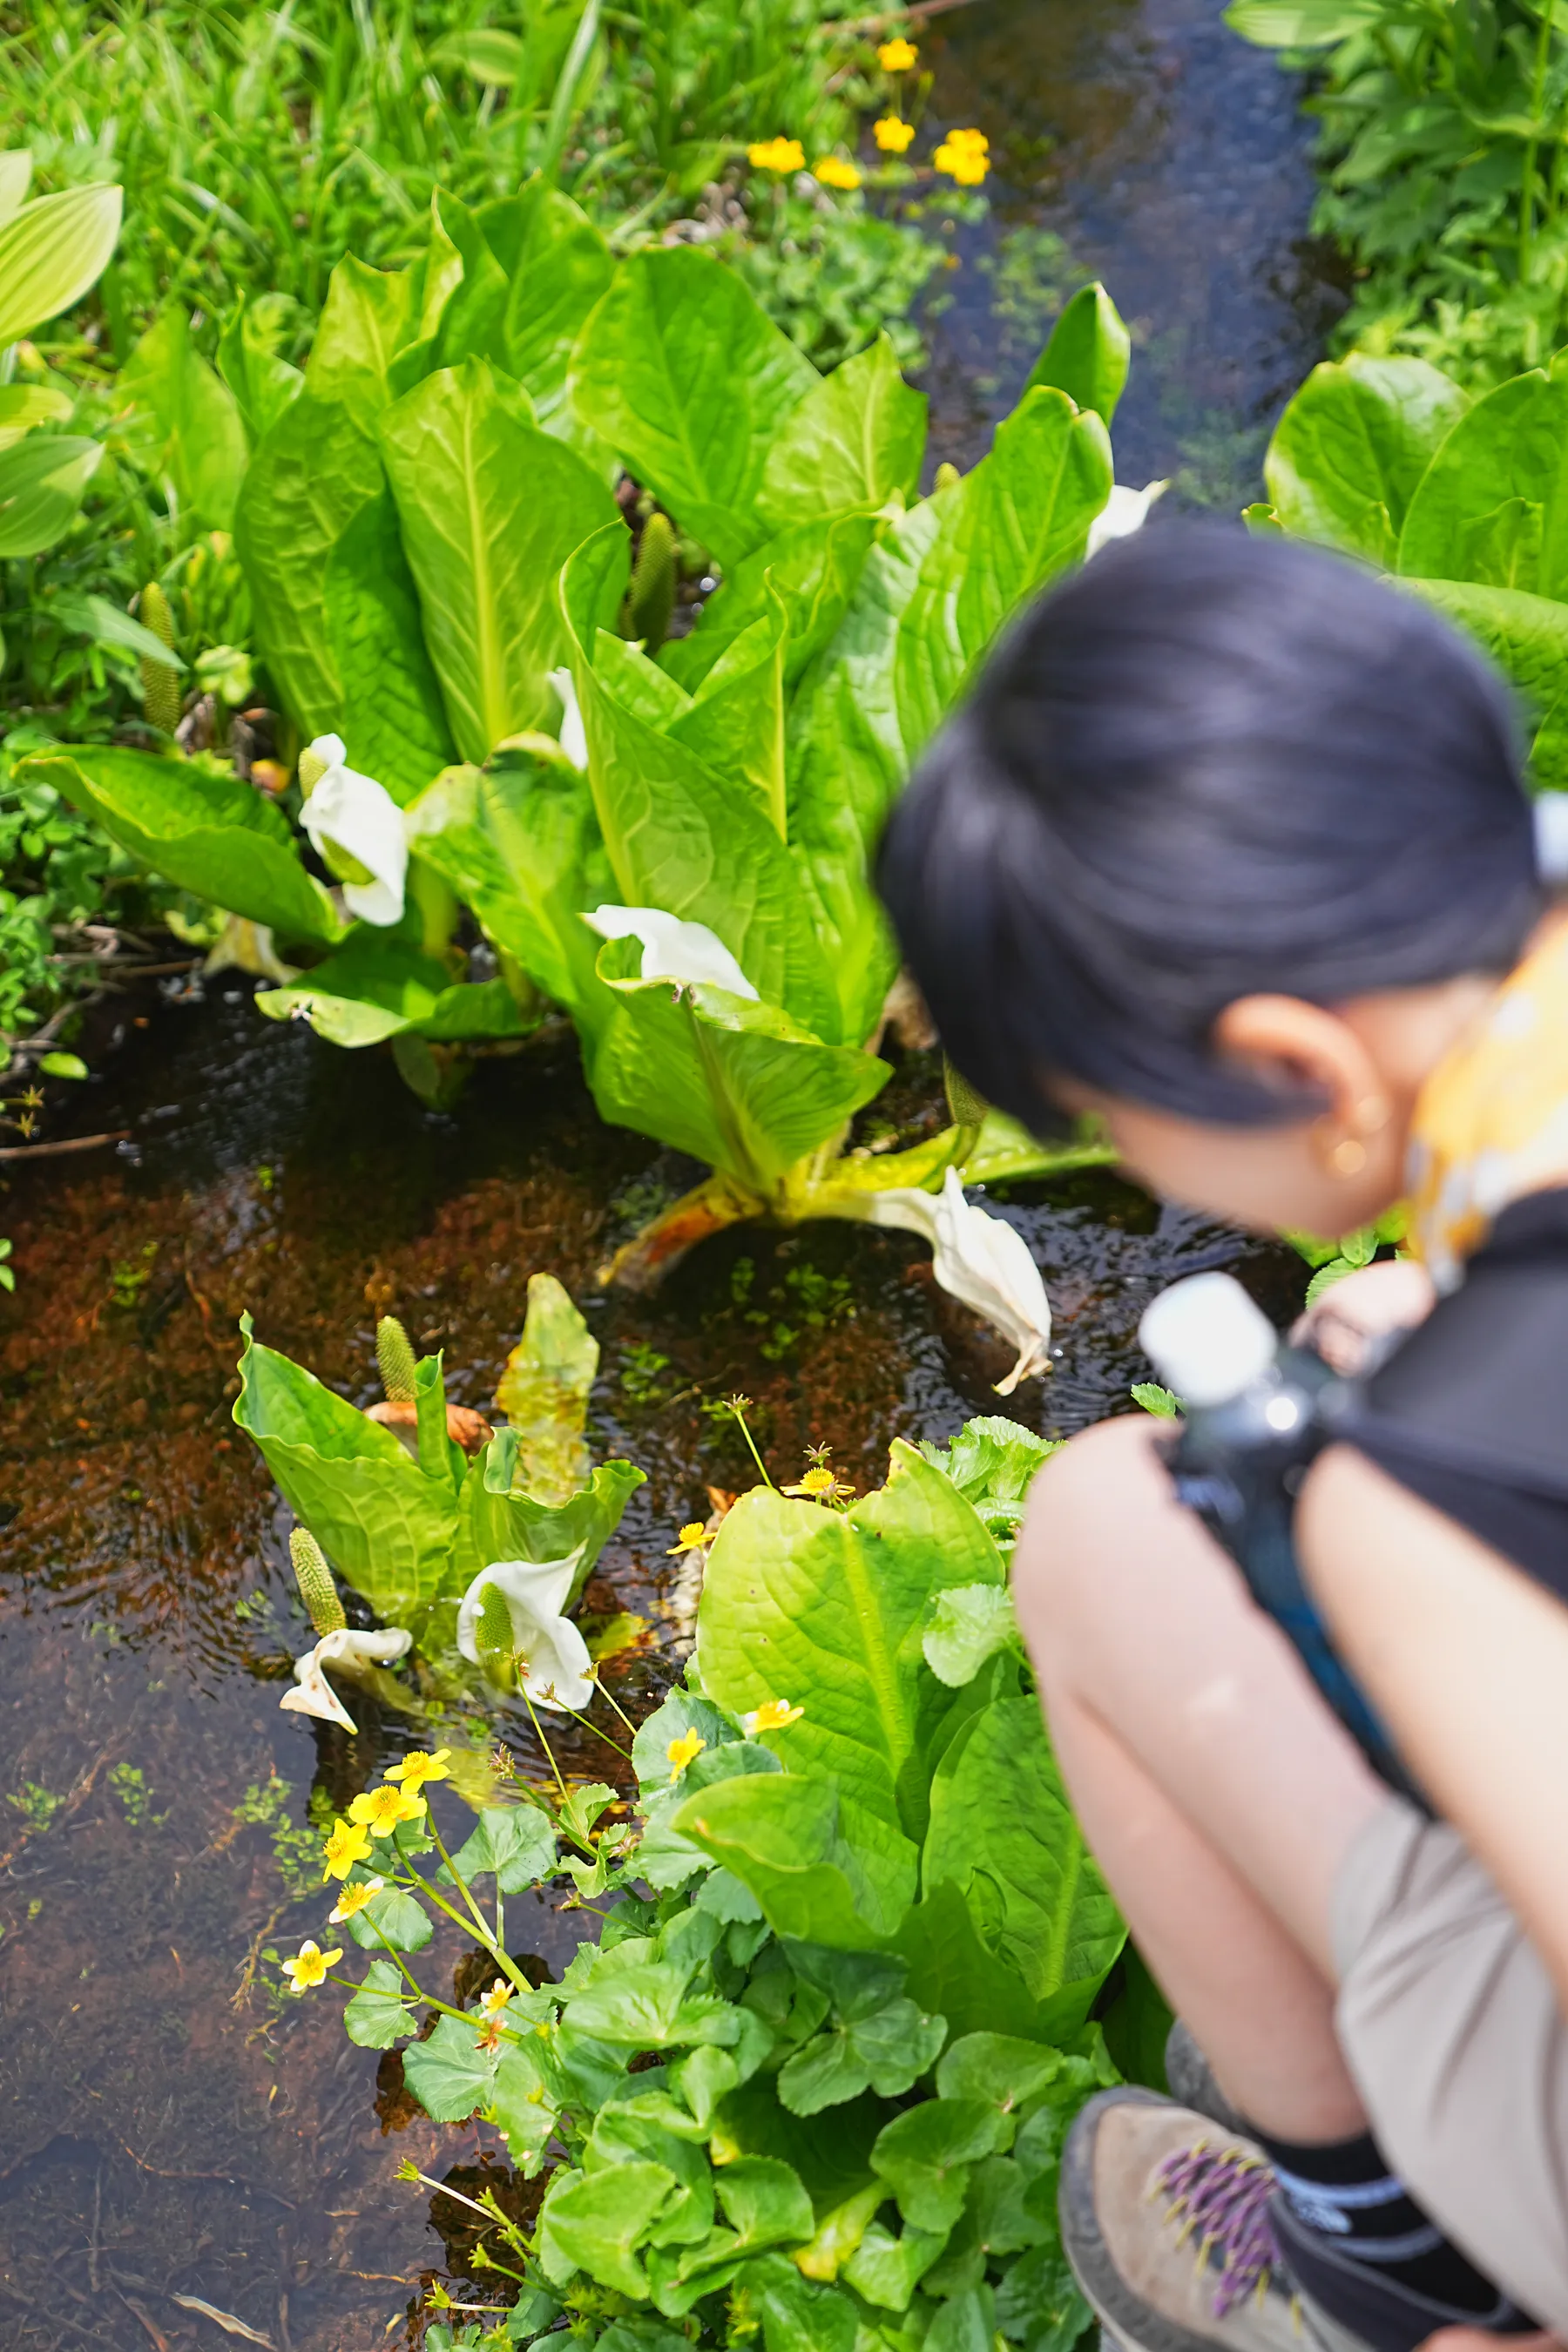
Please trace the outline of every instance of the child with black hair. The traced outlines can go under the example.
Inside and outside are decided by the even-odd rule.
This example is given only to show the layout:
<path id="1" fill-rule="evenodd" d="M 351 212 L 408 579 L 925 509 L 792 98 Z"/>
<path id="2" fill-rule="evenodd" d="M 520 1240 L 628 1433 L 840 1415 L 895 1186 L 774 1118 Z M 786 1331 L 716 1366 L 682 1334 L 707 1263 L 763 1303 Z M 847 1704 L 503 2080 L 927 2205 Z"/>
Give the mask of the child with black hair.
<path id="1" fill-rule="evenodd" d="M 1082 1433 L 1040 1473 L 1016 1557 L 1016 1592 L 1061 1767 L 1094 1853 L 1187 2033 L 1184 2105 L 1131 2089 L 1102 2095 L 1077 2120 L 1062 2164 L 1063 2238 L 1081 2286 L 1112 2336 L 1141 2352 L 1283 2352 L 1302 2343 L 1406 2352 L 1439 2328 L 1568 2334 L 1568 924 L 1549 904 L 1507 691 L 1471 646 L 1416 600 L 1322 552 L 1214 526 L 1169 524 L 1110 547 L 1026 616 L 922 763 L 888 827 L 879 880 L 952 1061 L 977 1089 L 1039 1130 L 1059 1113 L 1098 1115 L 1130 1171 L 1158 1193 L 1258 1229 L 1345 1234 L 1409 1197 L 1417 1259 L 1368 1268 L 1324 1295 L 1302 1331 L 1342 1371 L 1371 1351 L 1353 1414 L 1305 1476 L 1293 1523 L 1303 1574 L 1341 1658 L 1383 1719 L 1429 1812 L 1380 1780 L 1225 1553 L 1175 1498 L 1154 1423 L 1131 1414 Z"/>

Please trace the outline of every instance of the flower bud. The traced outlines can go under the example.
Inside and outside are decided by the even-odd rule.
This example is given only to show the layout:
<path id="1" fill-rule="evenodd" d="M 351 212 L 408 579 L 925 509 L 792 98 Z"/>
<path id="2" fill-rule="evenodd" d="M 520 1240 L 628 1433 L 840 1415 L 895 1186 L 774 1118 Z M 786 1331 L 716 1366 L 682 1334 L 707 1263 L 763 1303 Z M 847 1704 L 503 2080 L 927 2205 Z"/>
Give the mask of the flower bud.
<path id="1" fill-rule="evenodd" d="M 406 1330 L 397 1318 L 388 1316 L 378 1321 L 375 1342 L 377 1360 L 387 1402 L 397 1403 L 416 1402 L 416 1359 Z"/>
<path id="2" fill-rule="evenodd" d="M 177 672 L 171 666 L 143 656 L 140 664 L 143 695 L 144 713 L 149 724 L 172 736 L 180 722 L 183 702 Z M 173 618 L 167 597 L 156 581 L 147 583 L 141 596 L 141 617 L 143 625 L 172 651 L 175 648 Z"/>
<path id="3" fill-rule="evenodd" d="M 343 1628 L 347 1623 L 344 1610 L 324 1556 L 315 1538 L 305 1528 L 296 1527 L 289 1537 L 290 1555 L 300 1593 L 314 1630 L 321 1638 Z"/>

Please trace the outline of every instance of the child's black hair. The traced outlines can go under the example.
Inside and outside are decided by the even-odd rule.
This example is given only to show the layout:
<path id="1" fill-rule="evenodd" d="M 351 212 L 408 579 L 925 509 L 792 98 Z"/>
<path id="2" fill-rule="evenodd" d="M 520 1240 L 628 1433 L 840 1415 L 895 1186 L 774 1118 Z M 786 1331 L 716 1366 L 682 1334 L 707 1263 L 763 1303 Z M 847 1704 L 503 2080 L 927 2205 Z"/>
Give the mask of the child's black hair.
<path id="1" fill-rule="evenodd" d="M 908 961 L 953 1062 L 978 1090 L 1036 1129 L 1051 1126 L 1053 1077 L 1218 1124 L 1258 1125 L 1310 1112 L 1312 1097 L 1279 1091 L 1215 1055 L 1211 1030 L 1226 1003 L 1253 992 L 1283 992 L 1320 1003 L 1511 965 L 1542 905 L 1510 693 L 1475 649 L 1418 598 L 1316 549 L 1216 524 L 1171 522 L 1113 543 L 1028 612 L 991 660 L 968 700 L 930 748 L 889 821 L 877 876 Z"/>

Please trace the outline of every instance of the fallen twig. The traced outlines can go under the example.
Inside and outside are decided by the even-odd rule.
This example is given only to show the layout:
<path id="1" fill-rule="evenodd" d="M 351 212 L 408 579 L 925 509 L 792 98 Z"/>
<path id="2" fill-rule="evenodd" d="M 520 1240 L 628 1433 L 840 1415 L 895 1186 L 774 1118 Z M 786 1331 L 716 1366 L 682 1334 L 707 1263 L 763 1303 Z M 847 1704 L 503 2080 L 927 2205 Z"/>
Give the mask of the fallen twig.
<path id="1" fill-rule="evenodd" d="M 129 1139 L 131 1129 L 120 1129 L 80 1138 L 66 1139 L 26 1145 L 0 1148 L 0 1161 L 14 1162 L 73 1154 L 115 1143 Z"/>

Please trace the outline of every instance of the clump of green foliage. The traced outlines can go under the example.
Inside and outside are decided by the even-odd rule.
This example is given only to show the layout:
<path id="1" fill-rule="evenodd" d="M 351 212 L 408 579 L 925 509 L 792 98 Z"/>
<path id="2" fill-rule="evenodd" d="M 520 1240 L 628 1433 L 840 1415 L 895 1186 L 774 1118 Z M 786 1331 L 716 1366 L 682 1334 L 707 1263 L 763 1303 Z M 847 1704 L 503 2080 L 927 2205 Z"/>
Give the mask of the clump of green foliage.
<path id="1" fill-rule="evenodd" d="M 638 1817 L 626 1821 L 608 1784 L 520 1790 L 525 1802 L 488 1806 L 459 1852 L 440 1842 L 435 1811 L 446 1758 L 412 1755 L 333 1828 L 326 1861 L 340 1886 L 328 1952 L 310 1940 L 282 1966 L 300 1993 L 330 1978 L 347 1989 L 346 2031 L 367 2048 L 403 2047 L 405 2085 L 437 2121 L 490 2121 L 524 2177 L 549 2176 L 534 2221 L 523 2228 L 483 2200 L 506 2257 L 479 2260 L 494 2326 L 440 2338 L 492 2348 L 544 2339 L 560 2325 L 606 2352 L 757 2342 L 767 2352 L 898 2352 L 1002 2343 L 1068 2352 L 1091 2323 L 1059 2246 L 1055 2198 L 1062 2140 L 1083 2099 L 1120 2077 L 1098 2022 L 1126 1934 L 1068 1806 L 1011 1613 L 1005 1557 L 988 1526 L 1010 1525 L 1045 1446 L 1014 1423 L 974 1423 L 935 1460 L 897 1444 L 887 1486 L 847 1506 L 831 1477 L 813 1502 L 757 1487 L 730 1512 L 709 1551 L 694 1664 L 634 1738 Z M 507 1950 L 506 1898 L 560 1874 L 605 1921 L 556 1982 L 535 1986 Z M 431 1994 L 414 1973 L 435 1914 L 459 1924 L 475 1947 L 452 2000 Z M 349 1939 L 374 1956 L 362 1980 L 338 1970 Z"/>
<path id="2" fill-rule="evenodd" d="M 1341 338 L 1373 353 L 1410 352 L 1430 359 L 1468 384 L 1485 386 L 1539 362 L 1568 337 L 1568 221 L 1564 156 L 1568 130 L 1568 15 L 1544 0 L 1234 0 L 1226 20 L 1247 39 L 1285 51 L 1289 64 L 1312 66 L 1317 80 L 1308 108 L 1321 122 L 1319 154 L 1325 179 L 1312 225 L 1340 243 L 1355 266 L 1357 282 Z"/>

